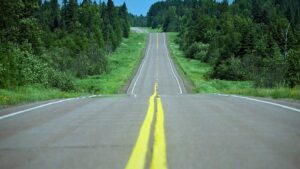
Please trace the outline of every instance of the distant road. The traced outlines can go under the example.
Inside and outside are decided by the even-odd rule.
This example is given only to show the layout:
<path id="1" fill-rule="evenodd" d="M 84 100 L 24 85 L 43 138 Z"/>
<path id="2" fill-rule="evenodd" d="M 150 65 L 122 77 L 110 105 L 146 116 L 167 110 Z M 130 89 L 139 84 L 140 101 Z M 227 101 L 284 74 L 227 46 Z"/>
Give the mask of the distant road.
<path id="1" fill-rule="evenodd" d="M 268 100 L 209 94 L 188 94 L 181 79 L 168 53 L 165 33 L 150 33 L 145 56 L 125 95 L 119 95 L 108 97 L 95 96 L 91 97 L 52 101 L 37 103 L 0 110 L 0 169 L 7 169 L 71 169 L 140 169 L 144 168 L 175 169 L 270 169 L 300 169 L 300 104 Z"/>
<path id="2" fill-rule="evenodd" d="M 147 33 L 149 32 L 145 29 L 140 27 L 132 27 L 129 29 L 133 32 L 140 33 Z"/>

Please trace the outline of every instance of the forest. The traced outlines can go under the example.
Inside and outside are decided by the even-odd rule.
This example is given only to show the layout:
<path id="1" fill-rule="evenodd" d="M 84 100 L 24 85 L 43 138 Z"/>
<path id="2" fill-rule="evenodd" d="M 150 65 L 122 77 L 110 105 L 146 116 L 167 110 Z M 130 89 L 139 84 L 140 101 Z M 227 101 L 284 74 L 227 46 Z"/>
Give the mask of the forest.
<path id="1" fill-rule="evenodd" d="M 50 87 L 57 88 L 64 91 L 69 91 L 74 89 L 74 78 L 82 78 L 91 75 L 96 75 L 104 73 L 108 71 L 107 56 L 119 46 L 123 38 L 128 38 L 130 33 L 128 14 L 126 4 L 119 6 L 115 6 L 112 0 L 98 4 L 89 0 L 84 0 L 80 3 L 75 0 L 63 0 L 61 4 L 56 0 L 45 1 L 41 0 L 11 0 L 7 1 L 1 1 L 0 10 L 0 88 L 14 88 L 20 86 L 35 84 L 40 84 L 46 87 Z"/>
<path id="2" fill-rule="evenodd" d="M 186 57 L 198 60 L 209 64 L 212 68 L 207 77 L 209 78 L 239 81 L 246 80 L 253 81 L 256 87 L 288 87 L 293 88 L 300 84 L 300 0 L 236 0 L 230 3 L 226 0 L 219 2 L 212 0 L 167 0 L 158 2 L 152 5 L 147 15 L 147 25 L 153 28 L 161 28 L 166 32 L 179 32 L 177 40 Z"/>
<path id="3" fill-rule="evenodd" d="M 131 26 L 136 27 L 147 27 L 147 17 L 142 15 L 137 15 L 129 14 L 129 22 Z"/>

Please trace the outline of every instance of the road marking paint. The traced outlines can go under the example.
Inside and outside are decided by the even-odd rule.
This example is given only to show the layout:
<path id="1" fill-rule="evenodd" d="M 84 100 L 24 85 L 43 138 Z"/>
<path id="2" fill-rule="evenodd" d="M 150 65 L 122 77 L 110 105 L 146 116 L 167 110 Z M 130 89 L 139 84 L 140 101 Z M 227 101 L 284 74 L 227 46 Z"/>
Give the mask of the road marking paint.
<path id="1" fill-rule="evenodd" d="M 131 91 L 131 95 L 134 95 L 134 90 L 139 79 L 145 63 L 148 56 L 149 51 L 151 46 L 151 35 L 150 33 L 149 42 L 148 48 L 146 52 L 145 57 L 141 66 L 138 72 L 138 75 L 135 81 Z"/>
<path id="2" fill-rule="evenodd" d="M 284 105 L 271 102 L 260 100 L 252 98 L 240 96 L 235 95 L 231 95 L 232 97 L 241 98 L 249 100 L 258 102 L 268 104 L 279 107 L 290 110 L 298 112 L 300 112 L 300 109 L 298 109 L 287 106 Z"/>
<path id="3" fill-rule="evenodd" d="M 162 103 L 160 98 L 157 98 L 157 106 L 156 121 L 154 135 L 154 139 L 153 152 L 152 156 L 150 169 L 167 169 L 167 162 L 166 143 L 164 125 L 164 113 Z"/>
<path id="4" fill-rule="evenodd" d="M 163 34 L 164 36 L 163 35 L 164 39 L 163 37 L 164 42 L 164 46 L 165 46 L 167 52 L 167 56 L 169 63 L 170 66 L 174 77 L 177 82 L 177 84 L 179 88 L 180 92 L 178 93 L 181 94 L 183 93 L 182 90 L 179 80 L 176 74 L 175 73 L 173 66 L 171 62 L 170 55 L 169 57 L 169 52 L 167 47 L 165 38 L 165 34 Z"/>
<path id="5" fill-rule="evenodd" d="M 69 98 L 71 99 L 66 99 L 58 101 L 52 102 L 38 106 L 27 109 L 20 111 L 8 114 L 0 117 L 0 121 L 1 120 L 14 116 L 27 112 L 41 108 L 52 105 L 60 103 L 67 101 L 78 99 L 79 98 Z"/>
<path id="6" fill-rule="evenodd" d="M 151 157 L 150 169 L 167 169 L 167 162 L 166 143 L 164 125 L 164 113 L 162 103 L 160 98 L 158 98 L 158 85 L 159 84 L 155 83 L 154 88 L 154 92 L 151 96 L 149 100 L 149 104 L 146 116 L 142 125 L 135 145 L 132 152 L 125 169 L 144 169 L 146 164 L 146 160 L 148 149 L 151 130 L 151 126 L 153 121 L 155 106 L 157 107 L 156 115 L 156 119 L 154 132 L 154 136 L 153 153 Z M 154 104 L 156 99 L 156 105 Z"/>
<path id="7" fill-rule="evenodd" d="M 155 97 L 157 96 L 157 84 L 155 84 L 154 90 L 154 94 L 150 97 L 149 102 L 149 104 L 145 119 L 141 127 L 137 140 L 130 157 L 128 162 L 125 168 L 128 169 L 144 169 L 145 167 L 147 153 L 148 149 L 148 145 L 151 131 L 151 125 L 153 120 L 154 112 L 155 111 L 154 108 Z"/>
<path id="8" fill-rule="evenodd" d="M 82 99 L 93 98 L 103 96 L 99 94 L 100 95 L 95 95 L 85 96 L 74 98 L 65 99 L 57 101 L 44 104 L 30 108 L 23 110 L 12 113 L 6 115 L 0 116 L 0 120 L 1 120 L 14 116 L 27 112 L 41 108 L 52 105 L 60 103 L 67 101 L 74 100 Z"/>
<path id="9" fill-rule="evenodd" d="M 88 96 L 88 98 L 93 98 L 103 96 L 101 95 L 90 95 L 92 96 Z"/>
<path id="10" fill-rule="evenodd" d="M 240 98 L 252 101 L 263 103 L 279 107 L 290 110 L 298 112 L 300 112 L 300 109 L 295 108 L 287 106 L 280 104 L 275 103 L 267 101 L 265 101 L 261 100 L 248 97 L 241 96 L 235 95 L 218 94 L 217 94 L 215 95 L 224 96 L 229 96 L 237 98 Z"/>

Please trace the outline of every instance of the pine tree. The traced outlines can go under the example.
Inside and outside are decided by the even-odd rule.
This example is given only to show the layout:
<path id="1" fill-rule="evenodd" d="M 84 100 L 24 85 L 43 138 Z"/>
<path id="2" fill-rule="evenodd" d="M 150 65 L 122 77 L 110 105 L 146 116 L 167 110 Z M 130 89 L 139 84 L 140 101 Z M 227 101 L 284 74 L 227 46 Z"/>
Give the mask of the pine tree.
<path id="1" fill-rule="evenodd" d="M 126 3 L 124 2 L 120 9 L 119 14 L 120 18 L 122 21 L 122 25 L 123 37 L 128 38 L 129 36 L 130 28 L 129 26 L 128 15 Z"/>
<path id="2" fill-rule="evenodd" d="M 294 49 L 296 50 L 290 50 L 287 59 L 287 64 L 286 79 L 289 86 L 289 87 L 293 88 L 300 84 L 300 50 L 298 49 Z"/>
<path id="3" fill-rule="evenodd" d="M 267 13 L 266 11 L 263 7 L 261 0 L 252 0 L 252 9 L 251 9 L 253 20 L 257 23 L 267 23 Z"/>
<path id="4" fill-rule="evenodd" d="M 0 24 L 1 42 L 13 41 L 17 41 L 18 39 L 19 30 L 18 26 L 18 22 L 22 16 L 21 17 L 22 5 L 22 1 L 20 0 L 16 2 L 12 1 L 2 1 L 1 5 L 0 6 L 0 20 L 1 20 Z"/>
<path id="5" fill-rule="evenodd" d="M 58 0 L 51 0 L 50 2 L 51 6 L 51 10 L 50 19 L 51 17 L 50 21 L 51 19 L 50 27 L 51 31 L 53 31 L 58 28 L 59 28 L 60 22 L 60 12 L 58 2 Z"/>
<path id="6" fill-rule="evenodd" d="M 66 31 L 67 17 L 67 0 L 63 0 L 62 4 L 61 13 L 61 26 L 64 31 Z"/>
<path id="7" fill-rule="evenodd" d="M 229 6 L 228 0 L 223 0 L 220 5 L 220 12 L 222 13 L 226 12 Z"/>
<path id="8" fill-rule="evenodd" d="M 112 26 L 115 19 L 115 9 L 114 4 L 112 0 L 108 0 L 107 2 L 107 6 L 106 10 L 108 17 L 110 21 L 110 23 Z"/>
<path id="9" fill-rule="evenodd" d="M 69 0 L 68 4 L 67 2 L 66 10 L 66 14 L 65 19 L 66 27 L 68 31 L 73 31 L 75 24 L 75 23 L 77 20 L 78 19 L 77 16 L 78 5 L 77 0 Z"/>

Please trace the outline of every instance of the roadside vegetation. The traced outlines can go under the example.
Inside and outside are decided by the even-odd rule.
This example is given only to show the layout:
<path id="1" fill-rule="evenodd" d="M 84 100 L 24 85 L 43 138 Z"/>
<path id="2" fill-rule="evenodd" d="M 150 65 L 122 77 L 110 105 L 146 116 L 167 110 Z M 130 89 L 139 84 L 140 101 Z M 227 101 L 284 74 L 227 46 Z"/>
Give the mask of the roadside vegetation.
<path id="1" fill-rule="evenodd" d="M 196 59 L 187 58 L 184 53 L 180 48 L 177 42 L 178 37 L 178 33 L 168 33 L 168 42 L 170 49 L 171 54 L 173 58 L 179 67 L 184 77 L 192 83 L 193 92 L 198 93 L 216 93 L 233 94 L 253 96 L 263 97 L 282 98 L 300 99 L 300 87 L 298 86 L 294 88 L 283 87 L 267 88 L 260 88 L 255 86 L 253 81 L 235 81 L 214 79 L 209 76 L 209 74 L 213 68 L 207 63 L 202 62 Z"/>
<path id="2" fill-rule="evenodd" d="M 229 88 L 227 92 L 256 95 L 271 95 L 275 97 L 291 97 L 295 98 L 298 93 L 300 82 L 300 1 L 268 0 L 244 0 L 234 1 L 230 5 L 227 0 L 220 2 L 212 0 L 188 1 L 173 0 L 171 1 L 161 1 L 152 5 L 148 13 L 148 26 L 155 28 L 162 28 L 164 32 L 178 32 L 178 37 L 176 41 L 183 53 L 185 58 L 191 60 L 191 67 L 187 68 L 197 72 L 194 76 L 203 76 L 203 80 L 210 80 L 210 85 L 206 86 L 202 85 L 201 90 L 206 91 L 212 91 L 220 85 L 224 88 Z M 231 84 L 237 84 L 241 88 L 231 89 Z M 256 90 L 248 91 L 244 90 L 252 86 Z"/>
<path id="3" fill-rule="evenodd" d="M 0 89 L 0 108 L 5 107 L 9 105 L 39 101 L 54 99 L 63 98 L 67 98 L 80 96 L 85 94 L 73 92 L 65 92 L 56 88 L 52 88 L 43 86 L 43 85 L 36 84 L 34 85 L 29 85 L 17 87 L 9 89 Z"/>
<path id="4" fill-rule="evenodd" d="M 129 14 L 129 21 L 131 26 L 134 27 L 147 27 L 147 17 L 142 15 L 137 15 Z"/>
<path id="5" fill-rule="evenodd" d="M 12 88 L 0 89 L 0 107 L 7 105 L 46 100 L 61 98 L 66 98 L 84 96 L 95 94 L 111 94 L 122 93 L 127 84 L 134 74 L 135 69 L 137 68 L 139 63 L 142 58 L 145 45 L 147 37 L 147 34 L 131 33 L 129 39 L 124 39 L 118 48 L 113 52 L 107 56 L 107 65 L 109 65 L 108 69 L 107 67 L 108 72 L 98 75 L 87 76 L 83 78 L 79 78 L 73 77 L 72 82 L 74 85 L 73 89 L 69 91 L 64 91 L 60 89 L 52 87 L 46 87 L 40 84 L 34 84 L 21 86 Z"/>
<path id="6" fill-rule="evenodd" d="M 143 53 L 145 46 L 147 34 L 131 33 L 129 38 L 124 40 L 121 44 L 116 51 L 107 56 L 107 64 L 110 71 L 106 73 L 99 75 L 90 76 L 86 78 L 82 79 L 78 79 L 75 84 L 78 91 L 83 92 L 98 94 L 111 94 L 122 93 L 122 91 L 126 84 L 133 76 L 138 65 L 142 59 Z"/>
<path id="7" fill-rule="evenodd" d="M 133 73 L 135 67 L 139 61 L 145 42 L 146 34 L 140 34 L 130 33 L 127 8 L 125 3 L 121 6 L 115 6 L 112 0 L 98 4 L 88 0 L 84 0 L 79 4 L 74 0 L 65 0 L 59 5 L 58 0 L 42 1 L 32 1 L 18 0 L 18 3 L 14 1 L 4 1 L 0 7 L 0 106 L 19 103 L 58 98 L 72 97 L 97 93 L 98 94 L 114 93 L 119 91 Z"/>

